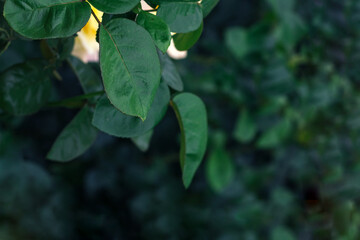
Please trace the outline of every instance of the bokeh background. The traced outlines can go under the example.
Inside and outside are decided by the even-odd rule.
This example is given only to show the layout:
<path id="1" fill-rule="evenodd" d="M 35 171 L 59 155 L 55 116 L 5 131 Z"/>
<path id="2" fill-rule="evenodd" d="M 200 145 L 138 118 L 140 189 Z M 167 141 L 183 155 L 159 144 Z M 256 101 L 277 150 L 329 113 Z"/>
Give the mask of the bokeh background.
<path id="1" fill-rule="evenodd" d="M 130 140 L 114 138 L 104 134 L 100 135 L 91 150 L 74 161 L 64 164 L 50 162 L 44 158 L 56 137 L 76 113 L 76 109 L 46 109 L 33 116 L 22 118 L 7 117 L 0 114 L 0 240 L 42 240 L 153 239 L 180 240 L 184 239 L 247 240 L 265 239 L 276 240 L 330 240 L 360 240 L 360 90 L 360 0 L 222 0 L 206 19 L 204 31 L 199 43 L 188 53 L 188 58 L 175 62 L 185 84 L 185 90 L 198 94 L 206 103 L 209 120 L 209 141 L 207 154 L 190 188 L 186 191 L 182 184 L 178 159 L 179 145 L 179 131 L 175 115 L 170 109 L 161 124 L 156 127 L 149 150 L 143 154 Z M 39 42 L 16 40 L 0 58 L 0 71 L 29 58 L 41 57 Z M 61 99 L 81 94 L 81 88 L 70 68 L 65 64 L 58 70 L 64 81 L 55 81 L 54 93 Z"/>

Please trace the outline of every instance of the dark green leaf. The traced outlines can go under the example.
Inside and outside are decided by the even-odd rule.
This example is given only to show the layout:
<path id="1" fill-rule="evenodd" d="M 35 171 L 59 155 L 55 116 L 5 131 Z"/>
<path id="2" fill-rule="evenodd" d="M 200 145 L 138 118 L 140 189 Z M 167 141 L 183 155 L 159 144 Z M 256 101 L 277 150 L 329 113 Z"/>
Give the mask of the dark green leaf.
<path id="1" fill-rule="evenodd" d="M 155 46 L 148 32 L 134 22 L 127 19 L 113 19 L 104 26 L 101 27 L 100 34 L 100 60 L 103 79 L 105 90 L 111 103 L 122 112 L 128 115 L 140 117 L 141 119 L 145 120 L 154 98 L 157 89 L 159 85 L 161 74 L 160 69 L 160 65 Z"/>
<path id="2" fill-rule="evenodd" d="M 37 112 L 47 102 L 51 92 L 51 82 L 49 78 L 49 70 L 45 66 L 43 62 L 35 60 L 16 65 L 10 68 L 0 75 L 0 104 L 1 108 L 14 115 L 28 115 Z"/>
<path id="3" fill-rule="evenodd" d="M 246 30 L 242 29 L 243 28 L 233 27 L 235 28 L 230 28 L 226 31 L 225 36 L 225 42 L 227 47 L 234 55 L 239 61 L 249 53 L 249 46 L 247 34 Z"/>
<path id="4" fill-rule="evenodd" d="M 170 29 L 169 28 L 165 22 L 160 18 L 159 17 L 149 13 L 143 11 L 138 14 L 136 21 L 139 25 L 145 28 L 150 34 L 155 44 L 161 51 L 165 53 L 170 45 L 171 39 Z"/>
<path id="5" fill-rule="evenodd" d="M 197 30 L 187 33 L 179 33 L 173 36 L 174 43 L 176 48 L 180 51 L 185 51 L 189 49 L 194 46 L 201 36 L 203 29 L 203 23 L 201 23 L 201 25 Z"/>
<path id="6" fill-rule="evenodd" d="M 35 39 L 68 37 L 76 33 L 86 24 L 90 17 L 91 11 L 90 5 L 87 2 L 79 0 L 7 0 L 4 7 L 4 16 L 13 29 L 20 34 L 26 37 Z"/>
<path id="7" fill-rule="evenodd" d="M 272 127 L 270 128 L 265 132 L 263 134 L 257 143 L 257 146 L 264 149 L 273 148 L 278 146 L 287 138 L 291 131 L 291 123 L 288 119 L 284 119 Z"/>
<path id="8" fill-rule="evenodd" d="M 210 155 L 206 165 L 206 169 L 207 179 L 212 189 L 217 192 L 220 192 L 226 188 L 230 184 L 234 177 L 235 173 L 235 168 L 232 160 L 228 153 L 224 149 L 220 148 L 216 148 Z"/>
<path id="9" fill-rule="evenodd" d="M 181 133 L 181 139 L 180 162 L 183 175 L 183 182 L 186 188 L 189 187 L 196 172 L 205 154 L 207 142 L 207 115 L 205 105 L 199 97 L 189 93 L 182 93 L 173 98 L 172 105 L 173 107 L 179 122 Z"/>
<path id="10" fill-rule="evenodd" d="M 85 106 L 65 128 L 60 134 L 53 145 L 47 156 L 48 159 L 56 161 L 65 162 L 72 160 L 84 153 L 88 149 L 89 149 L 96 139 L 98 132 L 98 130 L 92 126 L 91 122 L 93 113 L 89 107 Z"/>
<path id="11" fill-rule="evenodd" d="M 131 11 L 138 3 L 139 5 L 140 0 L 89 0 L 90 4 L 92 4 L 97 9 L 106 13 L 117 14 L 122 14 Z"/>
<path id="12" fill-rule="evenodd" d="M 202 3 L 203 8 L 203 12 L 204 18 L 210 14 L 210 13 L 216 6 L 219 2 L 219 0 L 203 0 Z"/>
<path id="13" fill-rule="evenodd" d="M 164 54 L 160 52 L 158 52 L 162 69 L 162 79 L 173 89 L 177 91 L 183 91 L 183 83 L 180 75 L 174 64 L 167 54 Z"/>
<path id="14" fill-rule="evenodd" d="M 100 77 L 96 71 L 89 65 L 84 63 L 80 60 L 74 57 L 70 57 L 68 60 L 71 67 L 79 80 L 81 85 L 83 89 L 86 94 L 102 91 L 103 90 L 103 86 L 102 86 Z"/>
<path id="15" fill-rule="evenodd" d="M 253 119 L 250 116 L 247 110 L 246 109 L 241 112 L 241 113 L 237 121 L 236 126 L 234 131 L 234 135 L 235 139 L 239 141 L 239 142 L 246 143 L 251 141 L 255 136 L 257 128 L 255 123 Z"/>
<path id="16" fill-rule="evenodd" d="M 150 131 L 140 136 L 136 137 L 134 137 L 131 139 L 136 146 L 142 151 L 145 152 L 149 149 L 151 138 L 153 134 L 153 130 L 150 130 Z"/>
<path id="17" fill-rule="evenodd" d="M 161 17 L 169 25 L 171 32 L 181 33 L 185 33 L 189 32 L 194 31 L 199 28 L 202 22 L 203 18 L 202 9 L 200 4 L 196 0 L 186 1 L 166 1 L 162 0 L 160 6 L 157 12 L 157 16 Z"/>
<path id="18" fill-rule="evenodd" d="M 146 120 L 144 121 L 136 117 L 126 115 L 117 110 L 109 101 L 106 96 L 103 97 L 98 101 L 92 123 L 96 127 L 100 130 L 111 135 L 119 137 L 128 138 L 140 136 L 146 133 L 157 125 L 161 120 L 166 113 L 170 98 L 170 93 L 168 88 L 166 84 L 162 82 L 159 88 Z"/>

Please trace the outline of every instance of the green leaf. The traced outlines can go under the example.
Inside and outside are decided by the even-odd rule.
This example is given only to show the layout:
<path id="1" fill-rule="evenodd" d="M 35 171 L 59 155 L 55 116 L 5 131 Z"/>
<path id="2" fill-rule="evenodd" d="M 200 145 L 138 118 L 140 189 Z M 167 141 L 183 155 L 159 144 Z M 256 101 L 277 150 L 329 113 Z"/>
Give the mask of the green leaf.
<path id="1" fill-rule="evenodd" d="M 185 188 L 189 187 L 196 172 L 205 154 L 207 142 L 207 115 L 205 106 L 200 98 L 190 93 L 183 93 L 174 97 L 172 104 L 173 107 L 179 122 L 181 133 L 181 139 L 180 162 L 183 175 L 183 181 Z"/>
<path id="2" fill-rule="evenodd" d="M 207 162 L 206 169 L 207 179 L 212 189 L 217 192 L 221 192 L 230 184 L 233 179 L 235 175 L 235 168 L 232 160 L 228 153 L 222 148 L 216 148 L 210 155 L 209 159 Z"/>
<path id="3" fill-rule="evenodd" d="M 106 13 L 115 14 L 122 14 L 130 11 L 139 4 L 140 0 L 89 0 L 90 4 L 94 6 L 97 9 Z"/>
<path id="4" fill-rule="evenodd" d="M 84 93 L 88 94 L 101 91 L 103 90 L 103 88 L 100 77 L 96 71 L 89 65 L 84 63 L 80 60 L 73 56 L 68 59 L 68 62 L 71 67 L 79 80 L 82 87 L 84 91 Z"/>
<path id="5" fill-rule="evenodd" d="M 281 18 L 285 15 L 293 11 L 293 10 L 295 6 L 295 1 L 293 0 L 267 0 L 268 3 L 271 7 L 277 16 Z"/>
<path id="6" fill-rule="evenodd" d="M 250 142 L 255 136 L 257 129 L 257 127 L 254 121 L 250 116 L 250 115 L 246 109 L 244 109 L 241 113 L 237 121 L 236 126 L 234 132 L 234 136 L 237 141 L 244 143 Z"/>
<path id="7" fill-rule="evenodd" d="M 167 24 L 160 18 L 159 17 L 149 13 L 143 11 L 138 14 L 136 21 L 139 25 L 145 28 L 150 34 L 155 44 L 161 51 L 165 53 L 170 45 L 171 41 L 171 35 L 170 30 Z"/>
<path id="8" fill-rule="evenodd" d="M 153 134 L 153 130 L 150 130 L 150 131 L 140 136 L 131 138 L 131 139 L 136 146 L 143 152 L 145 152 L 149 149 L 151 138 Z"/>
<path id="9" fill-rule="evenodd" d="M 0 55 L 6 51 L 10 44 L 11 43 L 9 34 L 8 33 L 5 29 L 0 28 Z"/>
<path id="10" fill-rule="evenodd" d="M 166 84 L 162 82 L 159 88 L 146 120 L 144 121 L 136 117 L 126 115 L 117 110 L 110 102 L 106 96 L 103 97 L 98 101 L 92 123 L 96 127 L 100 130 L 108 134 L 119 137 L 128 138 L 140 136 L 146 133 L 157 125 L 165 115 L 170 99 L 170 93 L 168 88 Z"/>
<path id="11" fill-rule="evenodd" d="M 91 7 L 87 2 L 79 0 L 7 0 L 4 7 L 4 16 L 10 25 L 15 31 L 24 36 L 32 39 L 53 38 L 69 37 L 79 31 L 86 24 L 90 17 L 91 11 Z"/>
<path id="12" fill-rule="evenodd" d="M 201 36 L 203 29 L 203 23 L 201 23 L 201 25 L 197 30 L 187 33 L 179 33 L 174 35 L 173 38 L 175 46 L 179 51 L 185 51 L 189 49 L 194 46 Z"/>
<path id="13" fill-rule="evenodd" d="M 28 115 L 37 112 L 40 108 L 46 104 L 51 92 L 51 82 L 49 76 L 49 70 L 47 69 L 42 61 L 37 61 L 34 60 L 13 66 L 0 75 L 0 107 L 10 113 L 16 115 Z"/>
<path id="14" fill-rule="evenodd" d="M 57 138 L 47 156 L 48 159 L 61 162 L 66 162 L 74 159 L 84 153 L 88 149 L 89 149 L 96 139 L 98 132 L 98 130 L 92 126 L 91 121 L 92 117 L 92 113 L 91 109 L 86 105 L 75 117 L 63 130 Z"/>
<path id="15" fill-rule="evenodd" d="M 168 55 L 160 52 L 158 52 L 162 69 L 162 78 L 168 85 L 168 86 L 177 91 L 183 91 L 183 83 L 180 75 L 174 64 Z"/>
<path id="16" fill-rule="evenodd" d="M 134 22 L 127 19 L 113 19 L 104 26 L 101 27 L 100 34 L 100 61 L 104 86 L 108 97 L 112 104 L 122 112 L 128 115 L 140 117 L 143 120 L 145 120 L 154 98 L 155 94 L 160 82 L 160 65 L 155 46 L 148 32 Z"/>
<path id="17" fill-rule="evenodd" d="M 216 6 L 219 2 L 219 0 L 203 0 L 202 3 L 203 8 L 203 12 L 204 18 L 210 14 L 210 13 Z"/>
<path id="18" fill-rule="evenodd" d="M 225 36 L 225 43 L 227 47 L 234 55 L 238 60 L 242 60 L 249 52 L 249 47 L 248 38 L 246 30 L 242 29 L 243 28 L 233 27 L 235 28 L 230 28 L 226 31 Z"/>
<path id="19" fill-rule="evenodd" d="M 275 228 L 274 228 L 272 232 L 271 233 L 271 240 L 294 240 L 296 239 L 292 232 L 286 228 L 282 227 L 283 226 L 279 226 Z"/>
<path id="20" fill-rule="evenodd" d="M 202 9 L 200 5 L 197 0 L 181 1 L 166 1 L 162 0 L 159 8 L 157 12 L 157 16 L 161 17 L 168 24 L 170 28 L 171 32 L 181 33 L 185 33 L 189 32 L 194 31 L 199 28 L 202 22 L 203 18 Z"/>
<path id="21" fill-rule="evenodd" d="M 278 146 L 287 138 L 291 131 L 291 123 L 289 119 L 284 119 L 269 129 L 265 132 L 263 134 L 259 140 L 258 139 L 257 145 L 259 148 L 266 149 L 273 148 Z"/>

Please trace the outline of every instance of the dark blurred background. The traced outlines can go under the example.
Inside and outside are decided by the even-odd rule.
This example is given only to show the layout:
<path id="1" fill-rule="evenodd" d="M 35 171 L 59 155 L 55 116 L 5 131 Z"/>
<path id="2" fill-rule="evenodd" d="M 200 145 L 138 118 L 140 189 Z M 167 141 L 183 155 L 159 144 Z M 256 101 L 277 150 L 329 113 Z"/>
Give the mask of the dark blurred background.
<path id="1" fill-rule="evenodd" d="M 207 154 L 190 188 L 186 191 L 182 184 L 178 160 L 179 144 L 179 128 L 174 114 L 170 108 L 165 118 L 156 128 L 148 151 L 143 153 L 129 140 L 114 138 L 101 133 L 92 149 L 71 163 L 60 164 L 44 159 L 56 137 L 76 113 L 74 109 L 45 109 L 33 116 L 22 118 L 0 117 L 0 240 L 33 240 L 158 239 L 175 240 L 188 239 L 245 240 L 268 239 L 273 240 L 316 239 L 360 240 L 360 91 L 360 2 L 356 0 L 222 0 L 206 19 L 203 35 L 198 44 L 190 51 L 187 59 L 175 62 L 185 83 L 185 90 L 198 94 L 206 103 L 209 120 L 209 141 Z M 39 42 L 16 40 L 0 58 L 0 71 L 27 58 L 41 57 Z M 61 99 L 81 94 L 80 85 L 69 67 L 65 63 L 59 70 L 63 82 L 55 81 L 54 93 Z"/>

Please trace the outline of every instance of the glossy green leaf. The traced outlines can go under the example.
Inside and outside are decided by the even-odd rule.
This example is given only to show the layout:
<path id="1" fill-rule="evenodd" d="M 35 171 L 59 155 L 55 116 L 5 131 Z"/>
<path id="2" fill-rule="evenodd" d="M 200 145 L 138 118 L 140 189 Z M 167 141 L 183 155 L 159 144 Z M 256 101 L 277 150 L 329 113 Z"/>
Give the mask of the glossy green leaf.
<path id="1" fill-rule="evenodd" d="M 70 57 L 68 60 L 69 64 L 73 70 L 79 80 L 80 83 L 83 89 L 86 94 L 98 92 L 103 90 L 103 88 L 100 77 L 96 71 L 89 65 L 84 63 L 80 60 L 74 57 Z"/>
<path id="2" fill-rule="evenodd" d="M 190 93 L 183 93 L 174 97 L 172 104 L 173 107 L 179 122 L 181 133 L 181 139 L 180 162 L 183 175 L 183 181 L 185 188 L 189 187 L 196 172 L 205 154 L 207 143 L 207 115 L 205 106 L 200 98 Z"/>
<path id="3" fill-rule="evenodd" d="M 241 113 L 237 121 L 234 132 L 234 136 L 236 140 L 242 143 L 246 143 L 252 141 L 255 136 L 257 129 L 256 123 L 254 121 L 251 117 L 249 113 L 245 108 Z"/>
<path id="4" fill-rule="evenodd" d="M 122 112 L 128 115 L 140 117 L 141 119 L 145 120 L 154 98 L 157 89 L 159 85 L 161 76 L 159 59 L 157 55 L 156 49 L 149 33 L 134 22 L 127 19 L 113 19 L 104 26 L 101 27 L 100 34 L 100 60 L 104 86 L 108 97 L 112 104 Z"/>
<path id="5" fill-rule="evenodd" d="M 165 53 L 170 45 L 171 41 L 171 37 L 170 30 L 168 26 L 162 19 L 155 15 L 143 11 L 138 14 L 136 21 L 139 25 L 145 28 L 150 34 L 155 44 L 161 51 Z"/>
<path id="6" fill-rule="evenodd" d="M 36 112 L 47 103 L 49 97 L 51 92 L 51 83 L 48 70 L 42 61 L 31 61 L 16 65 L 10 68 L 0 75 L 0 107 L 10 113 L 16 115 L 28 115 Z"/>
<path id="7" fill-rule="evenodd" d="M 201 36 L 203 29 L 203 23 L 201 23 L 201 25 L 197 30 L 187 33 L 179 33 L 174 35 L 173 38 L 176 49 L 177 49 L 180 51 L 185 51 L 189 49 L 194 46 Z"/>
<path id="8" fill-rule="evenodd" d="M 232 160 L 230 156 L 225 149 L 221 148 L 217 148 L 211 153 L 207 162 L 206 169 L 207 179 L 212 189 L 217 192 L 221 192 L 230 184 L 233 179 L 235 175 L 235 168 Z"/>
<path id="9" fill-rule="evenodd" d="M 171 32 L 181 33 L 185 33 L 189 32 L 194 31 L 199 28 L 202 22 L 203 18 L 202 10 L 201 6 L 198 2 L 194 0 L 188 1 L 166 1 L 162 0 L 160 3 L 160 6 L 157 12 L 157 16 L 161 17 L 169 25 Z"/>
<path id="10" fill-rule="evenodd" d="M 136 137 L 134 137 L 131 139 L 134 144 L 143 152 L 145 152 L 149 149 L 151 138 L 153 134 L 153 130 L 150 130 L 150 131 L 140 136 Z"/>
<path id="11" fill-rule="evenodd" d="M 98 132 L 98 130 L 92 126 L 91 122 L 93 113 L 89 107 L 85 106 L 63 130 L 57 138 L 47 156 L 48 159 L 61 162 L 66 162 L 74 159 L 82 154 L 89 149 L 96 139 Z"/>
<path id="12" fill-rule="evenodd" d="M 90 3 L 96 8 L 106 13 L 117 14 L 122 14 L 131 11 L 138 3 L 139 5 L 140 0 L 89 0 Z"/>
<path id="13" fill-rule="evenodd" d="M 162 69 L 162 78 L 168 85 L 168 86 L 177 91 L 183 91 L 183 83 L 180 75 L 176 67 L 173 62 L 167 54 L 164 54 L 160 52 L 158 52 Z"/>
<path id="14" fill-rule="evenodd" d="M 130 116 L 122 113 L 115 108 L 110 102 L 106 96 L 103 97 L 98 101 L 92 123 L 96 127 L 100 130 L 108 134 L 119 137 L 128 138 L 140 136 L 146 133 L 153 128 L 159 123 L 166 113 L 170 98 L 170 93 L 168 88 L 166 84 L 162 82 L 159 88 L 146 120 L 144 121 L 136 117 Z"/>
<path id="15" fill-rule="evenodd" d="M 7 0 L 4 7 L 4 16 L 10 25 L 15 31 L 24 36 L 32 39 L 53 38 L 69 37 L 79 31 L 86 24 L 90 17 L 91 11 L 91 7 L 87 2 L 79 0 Z"/>
<path id="16" fill-rule="evenodd" d="M 210 14 L 211 12 L 216 6 L 219 2 L 219 0 L 203 0 L 202 2 L 203 12 L 204 18 Z"/>

